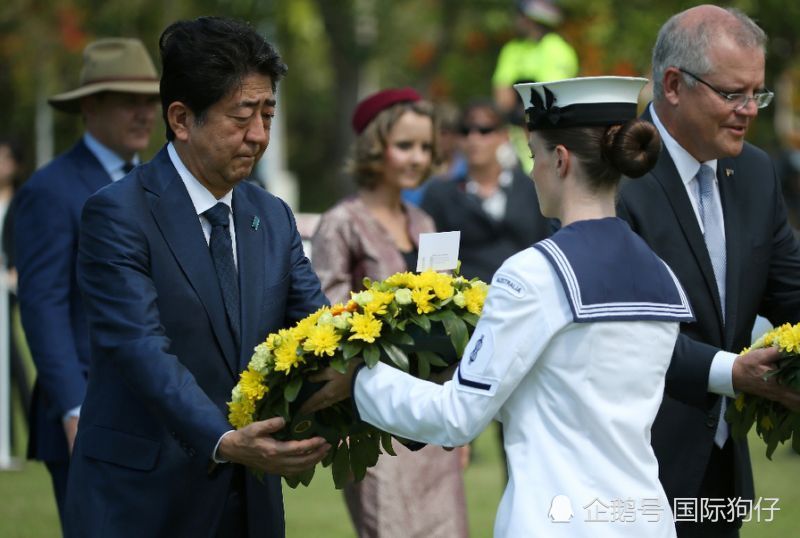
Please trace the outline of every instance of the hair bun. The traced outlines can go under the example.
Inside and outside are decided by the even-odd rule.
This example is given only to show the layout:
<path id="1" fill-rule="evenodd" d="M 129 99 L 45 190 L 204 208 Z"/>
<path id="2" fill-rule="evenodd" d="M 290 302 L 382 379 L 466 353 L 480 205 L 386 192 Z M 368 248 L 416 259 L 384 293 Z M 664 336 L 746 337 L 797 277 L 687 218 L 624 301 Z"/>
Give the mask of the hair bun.
<path id="1" fill-rule="evenodd" d="M 654 167 L 660 153 L 661 141 L 658 131 L 652 123 L 638 119 L 633 119 L 624 124 L 611 126 L 605 132 L 601 148 L 603 155 L 609 163 L 627 177 L 636 178 L 642 176 Z"/>

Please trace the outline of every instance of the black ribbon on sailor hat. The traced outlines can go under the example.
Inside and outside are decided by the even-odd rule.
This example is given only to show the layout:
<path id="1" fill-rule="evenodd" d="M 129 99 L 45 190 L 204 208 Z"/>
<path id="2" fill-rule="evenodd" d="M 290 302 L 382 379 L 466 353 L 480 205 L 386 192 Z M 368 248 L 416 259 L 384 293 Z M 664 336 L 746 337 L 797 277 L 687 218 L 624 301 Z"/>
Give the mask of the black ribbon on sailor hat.
<path id="1" fill-rule="evenodd" d="M 636 104 L 628 102 L 605 102 L 569 104 L 565 106 L 560 106 L 556 104 L 557 99 L 552 91 L 543 85 L 544 99 L 535 88 L 530 87 L 530 98 L 531 106 L 525 110 L 528 130 L 536 130 L 575 127 L 580 126 L 603 126 L 624 123 L 636 116 Z"/>

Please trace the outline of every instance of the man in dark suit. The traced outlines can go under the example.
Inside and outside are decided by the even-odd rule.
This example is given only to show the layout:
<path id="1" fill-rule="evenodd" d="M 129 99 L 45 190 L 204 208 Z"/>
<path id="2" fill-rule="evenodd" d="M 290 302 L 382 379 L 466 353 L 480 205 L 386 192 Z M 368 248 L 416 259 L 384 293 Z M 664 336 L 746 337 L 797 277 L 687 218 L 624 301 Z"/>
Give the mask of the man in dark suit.
<path id="1" fill-rule="evenodd" d="M 773 163 L 763 151 L 743 141 L 746 131 L 759 109 L 769 104 L 772 94 L 764 90 L 765 34 L 755 23 L 742 13 L 704 4 L 674 16 L 661 29 L 653 53 L 654 100 L 644 117 L 655 123 L 664 141 L 660 159 L 651 173 L 622 186 L 618 211 L 674 270 L 689 296 L 697 321 L 683 326 L 667 375 L 666 395 L 652 431 L 652 442 L 659 461 L 661 480 L 674 507 L 676 499 L 694 499 L 697 507 L 691 514 L 675 512 L 680 537 L 738 536 L 740 521 L 725 516 L 715 523 L 699 509 L 703 499 L 753 499 L 754 487 L 746 440 L 733 440 L 723 416 L 736 392 L 745 392 L 776 400 L 796 410 L 800 405 L 800 395 L 764 377 L 778 356 L 774 349 L 753 351 L 736 356 L 750 341 L 751 328 L 758 313 L 775 324 L 800 321 L 800 251 L 789 227 Z"/>
<path id="2" fill-rule="evenodd" d="M 258 422 L 236 431 L 228 423 L 226 403 L 255 346 L 268 334 L 306 316 L 326 302 L 306 256 L 291 212 L 285 203 L 245 180 L 268 145 L 277 84 L 286 69 L 273 47 L 250 27 L 237 21 L 205 17 L 171 24 L 159 38 L 162 62 L 161 99 L 169 142 L 152 161 L 136 168 L 127 178 L 98 192 L 87 201 L 82 219 L 77 278 L 85 297 L 93 353 L 88 386 L 71 464 L 66 507 L 67 537 L 144 536 L 205 537 L 284 536 L 280 474 L 295 474 L 319 462 L 330 448 L 320 436 L 304 441 L 279 442 L 269 435 L 285 426 L 281 418 Z M 243 465 L 266 472 L 262 482 L 246 471 Z"/>
<path id="3" fill-rule="evenodd" d="M 508 142 L 508 135 L 502 114 L 490 100 L 479 100 L 465 107 L 461 123 L 461 144 L 467 164 L 465 174 L 452 180 L 440 181 L 432 179 L 426 188 L 421 206 L 434 220 L 438 231 L 461 231 L 461 273 L 468 278 L 478 277 L 489 283 L 494 273 L 505 259 L 547 236 L 550 230 L 546 219 L 541 215 L 534 185 L 521 169 Z"/>
<path id="4" fill-rule="evenodd" d="M 138 153 L 148 146 L 155 120 L 158 94 L 158 74 L 145 48 L 139 40 L 114 38 L 95 41 L 85 48 L 79 88 L 50 98 L 50 104 L 58 110 L 81 115 L 85 125 L 85 134 L 71 149 L 34 174 L 20 190 L 14 202 L 15 253 L 19 277 L 19 299 L 23 324 L 37 370 L 37 377 L 31 407 L 29 457 L 44 461 L 51 475 L 59 512 L 62 519 L 69 458 L 86 389 L 89 360 L 89 337 L 83 303 L 78 288 L 75 269 L 80 213 L 87 198 L 100 188 L 123 177 L 139 159 Z"/>

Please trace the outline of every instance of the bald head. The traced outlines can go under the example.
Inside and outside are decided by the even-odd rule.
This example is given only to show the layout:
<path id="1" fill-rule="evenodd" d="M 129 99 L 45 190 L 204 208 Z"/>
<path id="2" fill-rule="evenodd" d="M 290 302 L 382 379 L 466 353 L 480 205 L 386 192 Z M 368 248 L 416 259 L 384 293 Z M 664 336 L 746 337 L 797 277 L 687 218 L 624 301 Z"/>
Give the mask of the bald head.
<path id="1" fill-rule="evenodd" d="M 749 17 L 739 10 L 711 5 L 701 5 L 686 10 L 673 16 L 664 24 L 659 32 L 653 51 L 653 68 L 654 96 L 656 103 L 664 97 L 663 83 L 665 70 L 670 67 L 679 67 L 701 76 L 710 73 L 713 67 L 709 58 L 709 48 L 713 44 L 729 41 L 742 48 L 760 48 L 763 54 L 766 44 L 766 34 Z M 696 81 L 686 81 L 691 87 Z"/>

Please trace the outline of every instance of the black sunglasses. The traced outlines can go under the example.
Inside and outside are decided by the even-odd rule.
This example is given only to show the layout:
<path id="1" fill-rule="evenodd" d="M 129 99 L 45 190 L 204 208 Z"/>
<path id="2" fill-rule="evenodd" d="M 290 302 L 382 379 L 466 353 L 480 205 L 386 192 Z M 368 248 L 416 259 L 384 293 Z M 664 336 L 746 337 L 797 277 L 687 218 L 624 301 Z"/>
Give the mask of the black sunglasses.
<path id="1" fill-rule="evenodd" d="M 495 131 L 499 128 L 496 126 L 466 125 L 462 125 L 459 130 L 462 136 L 467 136 L 474 131 L 476 131 L 481 135 L 487 135 Z"/>

